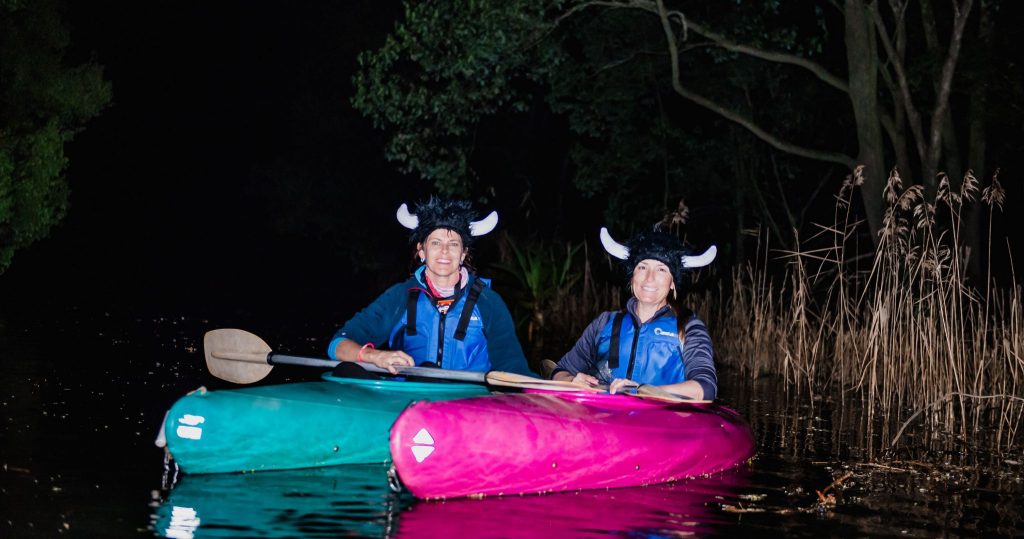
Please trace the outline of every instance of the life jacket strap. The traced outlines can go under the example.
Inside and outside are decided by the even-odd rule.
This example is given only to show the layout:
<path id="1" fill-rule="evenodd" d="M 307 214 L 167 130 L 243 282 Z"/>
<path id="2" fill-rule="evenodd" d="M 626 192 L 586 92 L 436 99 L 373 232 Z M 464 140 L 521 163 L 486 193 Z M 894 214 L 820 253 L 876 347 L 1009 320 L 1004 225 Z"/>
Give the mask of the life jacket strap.
<path id="1" fill-rule="evenodd" d="M 420 291 L 418 288 L 413 288 L 408 290 L 407 305 L 407 318 L 405 332 L 407 336 L 413 336 L 417 334 L 416 327 L 417 308 Z"/>
<path id="2" fill-rule="evenodd" d="M 610 342 L 608 365 L 610 369 L 615 370 L 619 365 L 619 345 L 622 322 L 626 313 L 620 311 L 615 314 L 613 318 Z"/>
<path id="3" fill-rule="evenodd" d="M 456 340 L 463 341 L 466 336 L 469 324 L 474 308 L 485 285 L 482 279 L 475 278 L 469 292 L 460 317 L 454 336 Z"/>
<path id="4" fill-rule="evenodd" d="M 681 353 L 684 346 L 685 340 L 685 333 L 687 325 L 694 315 L 693 311 L 686 307 L 680 307 L 680 313 L 677 317 L 677 333 Z"/>

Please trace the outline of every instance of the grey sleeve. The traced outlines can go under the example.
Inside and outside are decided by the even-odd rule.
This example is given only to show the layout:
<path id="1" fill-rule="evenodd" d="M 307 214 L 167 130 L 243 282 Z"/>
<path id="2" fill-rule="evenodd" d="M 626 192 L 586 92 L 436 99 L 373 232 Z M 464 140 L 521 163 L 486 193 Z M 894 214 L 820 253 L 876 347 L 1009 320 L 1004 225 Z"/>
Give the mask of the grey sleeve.
<path id="1" fill-rule="evenodd" d="M 693 380 L 699 383 L 704 391 L 704 399 L 713 400 L 717 393 L 717 375 L 713 360 L 713 347 L 709 332 L 702 320 L 694 316 L 686 323 L 685 338 L 682 354 L 686 380 Z"/>
<path id="2" fill-rule="evenodd" d="M 552 375 L 560 371 L 565 371 L 572 375 L 582 372 L 593 375 L 598 361 L 597 342 L 600 332 L 607 323 L 612 313 L 604 312 L 588 325 L 572 349 L 568 352 L 558 361 L 557 366 Z"/>

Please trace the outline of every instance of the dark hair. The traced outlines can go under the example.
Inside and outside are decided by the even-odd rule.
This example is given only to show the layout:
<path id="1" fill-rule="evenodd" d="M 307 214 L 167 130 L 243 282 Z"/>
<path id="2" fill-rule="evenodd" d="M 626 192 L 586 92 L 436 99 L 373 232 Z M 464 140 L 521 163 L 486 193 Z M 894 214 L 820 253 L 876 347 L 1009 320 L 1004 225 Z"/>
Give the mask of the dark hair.
<path id="1" fill-rule="evenodd" d="M 474 214 L 471 205 L 468 201 L 450 199 L 432 196 L 426 201 L 417 203 L 414 212 L 419 223 L 410 235 L 410 243 L 414 245 L 423 242 L 434 230 L 441 229 L 451 230 L 459 235 L 466 249 L 471 245 L 473 236 L 469 227 L 474 220 Z"/>

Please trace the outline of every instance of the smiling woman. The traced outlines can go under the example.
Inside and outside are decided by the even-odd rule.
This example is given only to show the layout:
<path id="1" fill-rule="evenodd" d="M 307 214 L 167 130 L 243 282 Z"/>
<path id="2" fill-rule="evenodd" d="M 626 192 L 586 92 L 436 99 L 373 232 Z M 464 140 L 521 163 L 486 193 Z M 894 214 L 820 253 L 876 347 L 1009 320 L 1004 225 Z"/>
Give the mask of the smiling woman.
<path id="1" fill-rule="evenodd" d="M 494 370 L 530 374 L 507 307 L 500 296 L 490 288 L 489 281 L 472 274 L 465 265 L 472 239 L 490 232 L 498 224 L 495 211 L 482 220 L 474 220 L 469 202 L 432 198 L 419 206 L 413 215 L 404 203 L 397 212 L 398 222 L 412 230 L 411 239 L 421 265 L 408 280 L 391 287 L 368 307 L 358 313 L 337 332 L 328 348 L 329 356 L 340 361 L 364 361 L 397 373 L 397 367 L 424 364 L 445 368 L 485 372 Z"/>
<path id="2" fill-rule="evenodd" d="M 461 269 L 466 257 L 466 252 L 459 234 L 449 229 L 436 229 L 421 243 L 417 246 L 420 262 L 424 264 L 427 281 L 444 293 L 446 297 L 454 294 L 454 286 L 459 280 Z"/>
<path id="3" fill-rule="evenodd" d="M 553 379 L 592 385 L 609 384 L 612 393 L 631 387 L 650 384 L 667 391 L 698 400 L 713 400 L 717 392 L 717 379 L 710 336 L 703 322 L 687 307 L 670 305 L 669 296 L 675 301 L 680 296 L 677 289 L 685 285 L 689 270 L 707 265 L 714 259 L 717 249 L 713 246 L 700 256 L 689 255 L 677 238 L 660 232 L 640 234 L 625 246 L 614 241 L 605 228 L 601 229 L 601 241 L 609 253 L 625 262 L 632 294 L 625 312 L 604 312 L 590 324 L 572 349 L 558 363 L 552 374 Z"/>

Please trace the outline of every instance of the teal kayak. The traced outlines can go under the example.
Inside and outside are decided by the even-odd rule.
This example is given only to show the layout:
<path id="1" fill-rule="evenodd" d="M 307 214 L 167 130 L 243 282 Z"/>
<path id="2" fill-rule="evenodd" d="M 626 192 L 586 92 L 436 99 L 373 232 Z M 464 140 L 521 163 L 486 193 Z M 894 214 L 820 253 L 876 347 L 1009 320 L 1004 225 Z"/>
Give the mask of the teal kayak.
<path id="1" fill-rule="evenodd" d="M 474 384 L 414 382 L 399 380 L 369 380 L 334 377 L 327 373 L 322 381 L 294 383 L 211 391 L 201 388 L 180 399 L 168 410 L 156 445 L 164 446 L 183 472 L 193 474 L 292 469 L 352 464 L 383 463 L 389 461 L 389 429 L 399 414 L 412 402 L 452 400 L 489 394 L 486 387 Z"/>

